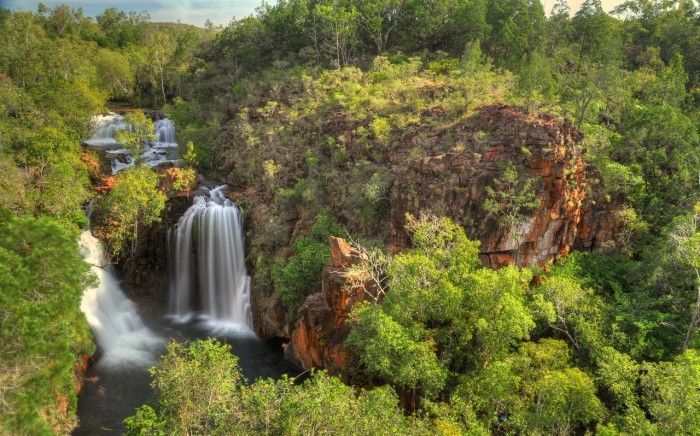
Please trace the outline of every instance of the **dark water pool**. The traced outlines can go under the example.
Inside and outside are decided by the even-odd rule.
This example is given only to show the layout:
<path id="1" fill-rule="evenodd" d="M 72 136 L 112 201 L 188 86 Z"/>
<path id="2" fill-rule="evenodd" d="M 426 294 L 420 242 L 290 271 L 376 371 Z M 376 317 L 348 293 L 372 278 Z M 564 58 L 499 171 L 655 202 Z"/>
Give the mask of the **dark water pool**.
<path id="1" fill-rule="evenodd" d="M 150 378 L 145 367 L 117 368 L 102 368 L 98 365 L 93 365 L 87 372 L 88 379 L 79 397 L 78 406 L 79 427 L 72 433 L 76 435 L 114 435 L 123 433 L 123 419 L 133 414 L 137 408 L 153 399 L 153 393 L 150 388 Z M 233 335 L 219 336 L 212 334 L 210 330 L 195 323 L 181 324 L 173 324 L 163 320 L 150 321 L 150 327 L 164 337 L 173 340 L 185 341 L 200 338 L 215 337 L 221 341 L 231 344 L 232 350 L 239 360 L 239 365 L 248 381 L 269 377 L 278 377 L 284 374 L 296 374 L 300 372 L 285 360 L 282 353 L 281 345 L 269 343 L 250 335 Z"/>

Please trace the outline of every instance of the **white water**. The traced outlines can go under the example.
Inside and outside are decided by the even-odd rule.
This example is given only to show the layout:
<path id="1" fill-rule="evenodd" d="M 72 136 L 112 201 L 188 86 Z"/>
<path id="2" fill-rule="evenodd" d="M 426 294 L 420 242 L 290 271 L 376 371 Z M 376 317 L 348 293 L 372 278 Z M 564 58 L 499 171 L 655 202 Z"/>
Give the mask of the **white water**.
<path id="1" fill-rule="evenodd" d="M 176 144 L 175 134 L 175 130 L 173 122 L 170 119 L 164 118 L 156 121 L 154 126 L 155 130 L 155 139 L 156 143 L 165 144 Z"/>
<path id="2" fill-rule="evenodd" d="M 95 132 L 91 138 L 85 141 L 86 144 L 91 146 L 105 148 L 117 146 L 116 136 L 118 132 L 128 129 L 128 125 L 125 121 L 123 116 L 114 113 L 110 113 L 105 115 L 100 115 L 93 117 L 92 122 Z"/>
<path id="3" fill-rule="evenodd" d="M 237 206 L 224 195 L 225 186 L 220 186 L 195 197 L 193 204 L 169 232 L 168 239 L 170 250 L 171 283 L 169 307 L 171 315 L 179 320 L 186 320 L 195 316 L 204 318 L 216 329 L 250 332 L 252 325 L 250 310 L 250 280 L 245 266 L 243 228 L 241 213 Z"/>
<path id="4" fill-rule="evenodd" d="M 85 315 L 102 352 L 98 364 L 111 367 L 147 366 L 152 364 L 163 343 L 162 339 L 145 326 L 137 312 L 134 303 L 124 295 L 114 275 L 112 266 L 106 263 L 101 243 L 88 231 L 81 233 L 80 246 L 86 261 L 91 265 L 91 269 L 98 279 L 97 286 L 86 288 L 81 301 L 81 310 Z"/>
<path id="5" fill-rule="evenodd" d="M 134 165 L 135 161 L 130 154 L 130 150 L 123 148 L 116 138 L 118 132 L 130 128 L 123 116 L 113 113 L 96 116 L 92 120 L 95 131 L 92 137 L 84 142 L 89 147 L 105 151 L 107 158 L 111 160 L 112 175 Z M 147 144 L 141 154 L 141 160 L 149 166 L 154 167 L 165 165 L 177 166 L 181 164 L 177 151 L 178 145 L 176 141 L 174 122 L 166 118 L 157 120 L 154 124 L 154 131 L 155 141 Z"/>

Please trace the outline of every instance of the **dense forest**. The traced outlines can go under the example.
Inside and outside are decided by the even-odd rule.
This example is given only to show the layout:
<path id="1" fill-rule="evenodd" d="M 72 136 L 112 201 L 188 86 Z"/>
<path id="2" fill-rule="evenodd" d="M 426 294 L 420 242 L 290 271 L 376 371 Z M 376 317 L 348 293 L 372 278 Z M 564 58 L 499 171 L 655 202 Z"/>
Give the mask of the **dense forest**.
<path id="1" fill-rule="evenodd" d="M 186 434 L 700 434 L 700 124 L 700 5 L 695 0 L 628 0 L 607 14 L 598 0 L 586 0 L 577 12 L 561 0 L 549 12 L 536 0 L 279 0 L 223 27 L 151 22 L 149 15 L 110 9 L 93 18 L 66 4 L 30 13 L 0 9 L 0 434 L 68 434 L 77 426 L 77 371 L 96 350 L 80 306 L 82 291 L 95 280 L 76 243 L 82 230 L 92 225 L 116 263 L 137 259 L 142 230 L 158 224 L 173 197 L 190 197 L 198 173 L 229 184 L 249 223 L 246 262 L 253 275 L 253 298 L 274 300 L 284 324 L 293 325 L 321 284 L 325 266 L 332 261 L 329 236 L 347 238 L 360 261 L 347 273 L 370 297 L 352 307 L 343 344 L 349 364 L 271 379 L 245 380 L 234 349 L 213 339 L 171 343 L 151 373 L 155 398 L 124 421 L 127 435 Z M 536 150 L 523 146 L 498 165 L 471 216 L 451 214 L 450 204 L 396 211 L 396 191 L 409 197 L 421 188 L 407 183 L 414 164 L 437 154 L 473 149 L 506 140 L 480 121 L 490 113 L 517 113 L 518 119 L 570 129 L 587 178 L 580 191 L 616 228 L 607 241 L 537 262 L 525 260 L 521 228 L 538 207 L 545 182 L 525 170 Z M 162 171 L 139 163 L 113 176 L 103 174 L 99 155 L 80 144 L 91 135 L 93 115 L 132 106 L 166 114 L 176 125 L 184 165 Z M 483 260 L 483 221 L 501 230 L 516 244 L 513 260 L 497 268 Z M 139 111 L 125 116 L 132 128 L 119 139 L 136 154 L 143 148 L 154 125 Z M 392 249 L 395 215 L 399 213 L 408 246 Z M 564 185 L 574 191 L 574 169 L 566 168 Z M 439 186 L 456 183 L 448 171 Z M 261 335 L 289 339 L 289 332 Z"/>

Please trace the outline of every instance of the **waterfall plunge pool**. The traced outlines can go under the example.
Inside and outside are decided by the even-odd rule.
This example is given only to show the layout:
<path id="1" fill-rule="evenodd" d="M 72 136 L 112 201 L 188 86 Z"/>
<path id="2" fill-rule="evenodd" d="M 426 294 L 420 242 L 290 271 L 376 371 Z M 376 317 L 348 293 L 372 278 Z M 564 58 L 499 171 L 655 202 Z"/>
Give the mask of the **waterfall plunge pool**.
<path id="1" fill-rule="evenodd" d="M 98 351 L 86 375 L 86 381 L 78 401 L 79 426 L 73 435 L 122 434 L 124 418 L 132 415 L 138 407 L 153 400 L 148 368 L 156 363 L 170 340 L 184 341 L 212 337 L 230 345 L 248 382 L 263 378 L 297 373 L 296 369 L 284 359 L 281 345 L 264 342 L 253 334 L 249 300 L 250 282 L 245 266 L 242 216 L 237 206 L 224 195 L 225 185 L 208 190 L 203 188 L 193 200 L 193 204 L 168 233 L 170 286 L 168 308 L 161 308 L 154 302 L 141 302 L 141 307 L 130 300 L 122 291 L 114 268 L 106 262 L 99 241 L 87 230 L 81 237 L 81 245 L 85 258 L 98 280 L 96 285 L 85 290 L 81 306 L 96 339 Z M 122 116 L 114 113 L 94 118 L 95 131 L 94 136 L 84 142 L 88 147 L 105 150 L 114 174 L 132 165 L 134 161 L 116 141 L 116 133 L 129 127 Z M 179 164 L 174 124 L 165 117 L 154 124 L 155 141 L 150 143 L 142 156 L 143 162 L 152 167 Z"/>
<path id="2" fill-rule="evenodd" d="M 151 379 L 147 371 L 148 366 L 130 366 L 112 367 L 99 365 L 99 359 L 97 364 L 91 366 L 86 375 L 87 381 L 79 397 L 78 408 L 79 426 L 72 434 L 86 436 L 123 433 L 123 419 L 133 414 L 138 407 L 153 400 L 153 393 L 150 387 Z M 277 378 L 284 374 L 295 374 L 300 372 L 284 359 L 280 345 L 264 341 L 251 334 L 231 335 L 225 336 L 217 336 L 218 340 L 231 345 L 233 353 L 238 357 L 238 363 L 247 381 L 252 382 L 258 379 L 270 377 Z M 144 323 L 159 336 L 168 340 L 186 341 L 212 337 L 212 333 L 206 325 L 194 319 L 185 323 L 169 321 L 165 316 L 155 319 L 144 319 Z"/>
<path id="3" fill-rule="evenodd" d="M 257 338 L 248 327 L 236 322 L 218 319 L 188 309 L 184 317 L 172 317 L 172 308 L 161 308 L 167 312 L 162 314 L 154 301 L 140 301 L 141 307 L 130 300 L 122 291 L 114 268 L 106 262 L 100 243 L 88 230 L 81 235 L 80 244 L 85 258 L 97 279 L 96 285 L 85 290 L 81 307 L 92 329 L 98 344 L 98 349 L 94 362 L 87 371 L 85 383 L 78 402 L 79 427 L 74 431 L 73 435 L 121 434 L 123 430 L 123 420 L 134 413 L 138 407 L 153 400 L 148 368 L 156 363 L 169 341 L 187 341 L 212 337 L 231 345 L 233 353 L 238 357 L 239 366 L 248 381 L 297 373 L 296 369 L 284 359 L 280 344 L 268 343 Z M 182 287 L 172 287 L 171 292 L 177 289 L 183 291 Z M 237 288 L 224 288 L 227 293 Z M 247 304 L 246 300 L 240 300 L 239 304 Z M 223 244 L 229 248 L 233 244 Z"/>

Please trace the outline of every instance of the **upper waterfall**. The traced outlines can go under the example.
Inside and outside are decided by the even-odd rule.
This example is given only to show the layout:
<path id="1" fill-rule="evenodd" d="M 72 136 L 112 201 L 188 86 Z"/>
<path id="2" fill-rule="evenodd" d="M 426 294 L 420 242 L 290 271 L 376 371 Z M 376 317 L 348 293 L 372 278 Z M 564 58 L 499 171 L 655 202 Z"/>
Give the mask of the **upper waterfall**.
<path id="1" fill-rule="evenodd" d="M 123 116 L 115 113 L 108 114 L 95 116 L 92 121 L 94 132 L 91 138 L 84 141 L 87 146 L 100 150 L 104 150 L 107 158 L 111 161 L 112 175 L 136 163 L 129 150 L 125 148 L 117 141 L 117 133 L 131 128 Z M 167 165 L 178 166 L 181 162 L 178 154 L 174 122 L 167 118 L 162 118 L 155 121 L 154 126 L 154 141 L 149 141 L 147 145 L 142 151 L 140 158 L 143 162 L 152 167 Z"/>
<path id="2" fill-rule="evenodd" d="M 160 348 L 163 340 L 146 327 L 137 312 L 134 303 L 124 295 L 113 273 L 112 266 L 105 262 L 104 254 L 101 244 L 88 230 L 81 233 L 80 246 L 85 259 L 91 266 L 91 270 L 97 279 L 97 284 L 86 289 L 83 295 L 80 307 L 92 330 L 102 353 L 99 361 L 100 365 L 114 366 L 149 365 L 153 363 L 156 351 Z"/>
<path id="3" fill-rule="evenodd" d="M 198 312 L 204 317 L 220 326 L 222 324 L 238 330 L 249 331 L 252 326 L 249 298 L 250 292 L 250 280 L 245 265 L 244 243 L 242 218 L 239 208 L 224 196 L 225 185 L 208 190 L 195 197 L 192 205 L 169 232 L 168 241 L 170 253 L 171 285 L 169 306 L 170 314 L 180 319 L 185 319 Z"/>
<path id="4" fill-rule="evenodd" d="M 156 121 L 154 126 L 155 130 L 155 140 L 157 144 L 176 144 L 175 133 L 175 128 L 173 122 L 167 118 L 163 118 Z"/>

